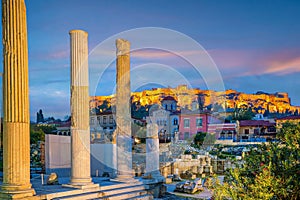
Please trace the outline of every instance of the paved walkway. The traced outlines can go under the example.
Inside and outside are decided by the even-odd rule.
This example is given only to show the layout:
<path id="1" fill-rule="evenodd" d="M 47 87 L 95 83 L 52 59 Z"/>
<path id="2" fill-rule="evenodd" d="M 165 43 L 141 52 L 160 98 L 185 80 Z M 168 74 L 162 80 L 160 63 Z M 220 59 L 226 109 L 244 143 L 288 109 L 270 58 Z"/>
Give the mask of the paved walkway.
<path id="1" fill-rule="evenodd" d="M 40 195 L 54 193 L 69 191 L 76 190 L 74 187 L 74 189 L 72 188 L 62 187 L 61 184 L 68 184 L 70 180 L 70 178 L 59 178 L 59 185 L 47 185 L 46 182 L 49 175 L 45 175 L 44 178 L 44 185 L 42 184 L 42 180 L 41 175 L 36 175 L 31 178 L 32 187 L 35 189 L 36 195 Z M 109 181 L 109 178 L 97 177 L 93 177 L 93 182 L 96 183 L 100 184 L 100 186 L 105 186 L 119 184 L 121 183 L 113 181 Z M 0 181 L 0 186 L 2 183 L 2 181 Z"/>

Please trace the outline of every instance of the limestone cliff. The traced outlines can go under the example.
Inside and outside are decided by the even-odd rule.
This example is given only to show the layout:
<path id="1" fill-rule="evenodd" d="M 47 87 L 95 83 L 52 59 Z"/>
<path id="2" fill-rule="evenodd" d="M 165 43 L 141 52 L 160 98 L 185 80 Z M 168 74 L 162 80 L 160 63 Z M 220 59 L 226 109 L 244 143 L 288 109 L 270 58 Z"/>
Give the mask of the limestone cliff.
<path id="1" fill-rule="evenodd" d="M 176 99 L 179 107 L 184 108 L 191 108 L 193 103 L 195 103 L 202 108 L 212 109 L 214 111 L 221 111 L 244 107 L 251 107 L 254 113 L 263 113 L 267 112 L 272 113 L 289 113 L 293 114 L 296 113 L 300 114 L 300 106 L 292 106 L 288 93 L 283 92 L 269 93 L 261 92 L 261 91 L 254 94 L 248 94 L 231 89 L 224 91 L 216 91 L 195 89 L 191 89 L 184 85 L 181 85 L 175 88 L 154 88 L 151 90 L 146 90 L 139 92 L 131 92 L 132 103 L 142 106 L 145 106 L 155 104 L 160 104 L 162 99 L 167 96 L 171 96 Z M 90 108 L 96 108 L 106 102 L 109 106 L 113 105 L 114 99 L 113 95 L 109 96 L 94 96 L 90 98 Z"/>

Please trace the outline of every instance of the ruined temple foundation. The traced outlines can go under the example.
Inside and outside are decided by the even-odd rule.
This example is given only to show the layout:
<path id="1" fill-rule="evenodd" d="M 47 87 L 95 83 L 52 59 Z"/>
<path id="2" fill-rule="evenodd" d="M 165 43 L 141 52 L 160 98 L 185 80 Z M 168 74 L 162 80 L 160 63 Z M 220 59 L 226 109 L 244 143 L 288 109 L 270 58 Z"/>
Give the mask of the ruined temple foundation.
<path id="1" fill-rule="evenodd" d="M 90 136 L 89 113 L 89 93 L 88 70 L 88 36 L 87 32 L 80 30 L 70 30 L 71 52 L 71 179 L 69 184 L 62 186 L 69 187 L 79 188 L 81 189 L 93 187 L 99 187 L 99 185 L 92 182 L 90 168 Z"/>
<path id="2" fill-rule="evenodd" d="M 117 74 L 116 81 L 117 85 L 116 92 L 116 122 L 117 128 L 115 134 L 113 143 L 117 143 L 117 177 L 115 180 L 123 182 L 131 182 L 135 179 L 133 178 L 132 161 L 132 149 L 131 126 L 131 113 L 130 100 L 131 96 L 130 81 L 130 45 L 129 41 L 122 39 L 117 39 L 116 44 L 117 52 L 116 50 L 117 58 L 116 64 Z"/>
<path id="3" fill-rule="evenodd" d="M 3 182 L 1 186 L 0 197 L 2 199 L 17 199 L 26 198 L 34 195 L 35 191 L 31 188 L 30 177 L 30 132 L 29 128 L 30 124 L 29 107 L 28 71 L 28 49 L 27 38 L 26 9 L 24 0 L 2 0 L 2 6 L 3 50 L 3 63 L 4 67 L 3 84 L 3 110 L 4 114 L 3 119 Z"/>

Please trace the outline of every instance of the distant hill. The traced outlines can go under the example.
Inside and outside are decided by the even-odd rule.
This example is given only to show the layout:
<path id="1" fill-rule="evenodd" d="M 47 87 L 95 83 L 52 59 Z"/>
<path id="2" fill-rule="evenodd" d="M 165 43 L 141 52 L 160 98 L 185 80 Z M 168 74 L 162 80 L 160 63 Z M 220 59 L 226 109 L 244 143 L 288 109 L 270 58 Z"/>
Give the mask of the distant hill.
<path id="1" fill-rule="evenodd" d="M 300 114 L 300 106 L 292 106 L 288 93 L 282 92 L 277 92 L 272 94 L 260 91 L 254 94 L 248 94 L 234 90 L 217 91 L 194 89 L 189 88 L 185 85 L 180 85 L 175 88 L 154 88 L 151 90 L 146 90 L 139 92 L 134 92 L 131 94 L 132 102 L 132 108 L 133 112 L 142 109 L 147 110 L 152 104 L 160 104 L 162 99 L 167 96 L 173 96 L 177 101 L 179 108 L 191 108 L 193 104 L 197 104 L 202 109 L 211 110 L 215 112 L 231 111 L 235 108 L 251 108 L 254 113 L 258 113 L 267 114 L 271 113 L 290 114 Z M 111 108 L 115 100 L 114 94 L 110 96 L 96 96 L 90 97 L 90 108 L 92 112 L 103 112 L 111 109 Z"/>

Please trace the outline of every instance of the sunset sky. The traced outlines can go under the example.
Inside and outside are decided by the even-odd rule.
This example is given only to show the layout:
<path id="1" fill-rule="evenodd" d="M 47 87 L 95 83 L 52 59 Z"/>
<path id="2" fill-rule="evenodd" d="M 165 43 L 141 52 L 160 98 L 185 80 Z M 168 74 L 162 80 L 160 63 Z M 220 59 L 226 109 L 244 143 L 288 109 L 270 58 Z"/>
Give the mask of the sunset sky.
<path id="1" fill-rule="evenodd" d="M 203 46 L 215 63 L 222 76 L 226 89 L 233 89 L 248 93 L 262 91 L 271 93 L 279 91 L 289 93 L 293 105 L 300 105 L 300 1 L 294 0 L 249 0 L 245 1 L 237 0 L 164 0 L 160 1 L 148 0 L 121 0 L 117 1 L 91 0 L 26 0 L 29 53 L 29 71 L 30 81 L 31 119 L 35 120 L 35 114 L 39 109 L 43 109 L 45 117 L 52 116 L 59 118 L 69 115 L 70 79 L 69 40 L 69 31 L 73 29 L 83 29 L 89 33 L 89 50 L 91 51 L 108 38 L 118 33 L 132 29 L 146 27 L 160 27 L 174 30 L 184 34 Z M 147 50 L 134 53 L 131 59 L 133 67 L 144 64 L 150 63 L 167 65 L 188 79 L 193 87 L 205 88 L 198 77 L 193 75 L 190 64 L 182 61 L 175 62 L 177 56 L 167 55 L 165 51 Z M 113 62 L 104 79 L 92 95 L 110 95 L 115 85 L 115 69 Z M 144 73 L 150 79 L 158 76 L 157 71 Z M 169 45 L 165 39 L 160 42 Z M 185 46 L 185 42 L 179 45 Z M 188 54 L 185 50 L 182 54 Z M 3 71 L 2 64 L 0 70 Z"/>

